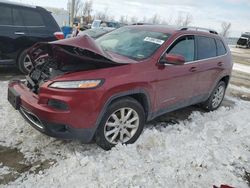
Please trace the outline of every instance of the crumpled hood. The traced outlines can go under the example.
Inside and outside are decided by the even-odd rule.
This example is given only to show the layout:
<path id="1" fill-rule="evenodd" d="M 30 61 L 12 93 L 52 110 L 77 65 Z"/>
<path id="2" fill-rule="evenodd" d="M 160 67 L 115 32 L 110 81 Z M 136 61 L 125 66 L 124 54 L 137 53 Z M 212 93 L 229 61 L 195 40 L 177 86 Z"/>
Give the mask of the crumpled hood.
<path id="1" fill-rule="evenodd" d="M 87 35 L 83 35 L 83 36 L 76 37 L 50 42 L 43 42 L 35 44 L 30 50 L 29 52 L 28 52 L 32 61 L 33 62 L 42 55 L 43 55 L 43 52 L 47 51 L 46 53 L 52 54 L 59 49 L 61 51 L 65 50 L 64 51 L 80 58 L 85 59 L 92 58 L 93 59 L 97 58 L 100 59 L 100 57 L 107 62 L 114 63 L 125 64 L 132 63 L 136 63 L 136 61 L 126 57 L 118 55 L 119 54 L 110 53 L 103 51 L 101 47 L 96 43 L 94 39 Z M 86 51 L 90 52 L 91 56 L 92 57 L 90 57 L 89 53 L 80 53 L 83 51 L 87 52 Z"/>
<path id="2" fill-rule="evenodd" d="M 49 44 L 63 46 L 69 46 L 76 47 L 78 48 L 87 50 L 95 53 L 104 57 L 108 57 L 107 56 L 100 46 L 98 46 L 94 40 L 95 39 L 93 39 L 87 35 L 82 35 L 84 36 L 75 37 L 62 40 L 52 41 L 54 42 L 49 42 Z"/>

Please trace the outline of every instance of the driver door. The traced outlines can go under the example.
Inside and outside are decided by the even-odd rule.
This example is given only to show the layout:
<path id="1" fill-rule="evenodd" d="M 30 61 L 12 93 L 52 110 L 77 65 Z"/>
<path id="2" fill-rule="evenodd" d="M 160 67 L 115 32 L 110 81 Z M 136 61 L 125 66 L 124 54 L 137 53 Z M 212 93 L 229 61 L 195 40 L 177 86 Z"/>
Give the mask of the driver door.
<path id="1" fill-rule="evenodd" d="M 159 65 L 157 88 L 156 93 L 158 104 L 158 111 L 169 111 L 177 109 L 191 104 L 194 99 L 195 91 L 198 86 L 196 85 L 198 77 L 196 73 L 197 69 L 195 61 L 195 38 L 191 35 L 186 35 L 188 36 L 183 36 L 179 38 L 167 49 L 166 53 L 171 54 L 182 55 L 185 59 L 185 64 L 181 65 L 175 65 L 166 63 L 162 69 Z"/>

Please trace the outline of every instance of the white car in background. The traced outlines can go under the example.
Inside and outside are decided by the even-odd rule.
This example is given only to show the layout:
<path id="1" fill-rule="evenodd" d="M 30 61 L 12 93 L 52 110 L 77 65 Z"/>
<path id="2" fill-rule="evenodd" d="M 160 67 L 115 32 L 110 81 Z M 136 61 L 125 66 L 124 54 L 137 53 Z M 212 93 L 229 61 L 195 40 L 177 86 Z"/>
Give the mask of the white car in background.
<path id="1" fill-rule="evenodd" d="M 94 20 L 91 26 L 91 28 L 107 27 L 113 28 L 117 28 L 121 27 L 120 23 L 112 21 L 106 21 L 98 20 Z"/>

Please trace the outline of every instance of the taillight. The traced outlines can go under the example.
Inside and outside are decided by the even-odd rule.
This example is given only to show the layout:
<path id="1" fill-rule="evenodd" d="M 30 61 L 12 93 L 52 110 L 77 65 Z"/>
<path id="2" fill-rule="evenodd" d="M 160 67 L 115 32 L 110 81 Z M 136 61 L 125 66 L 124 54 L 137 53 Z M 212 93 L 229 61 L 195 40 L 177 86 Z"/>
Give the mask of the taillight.
<path id="1" fill-rule="evenodd" d="M 64 35 L 63 32 L 55 32 L 54 35 L 58 40 L 63 39 L 64 39 Z"/>

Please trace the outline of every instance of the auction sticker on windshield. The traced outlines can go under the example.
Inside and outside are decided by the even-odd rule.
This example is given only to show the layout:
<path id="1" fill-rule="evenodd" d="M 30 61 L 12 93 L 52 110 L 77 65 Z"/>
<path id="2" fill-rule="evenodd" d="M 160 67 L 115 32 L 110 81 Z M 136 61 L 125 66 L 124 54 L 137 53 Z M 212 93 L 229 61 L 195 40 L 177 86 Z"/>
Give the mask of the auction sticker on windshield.
<path id="1" fill-rule="evenodd" d="M 144 41 L 145 41 L 157 44 L 162 45 L 164 42 L 164 40 L 162 40 L 154 38 L 149 37 L 145 37 Z"/>

